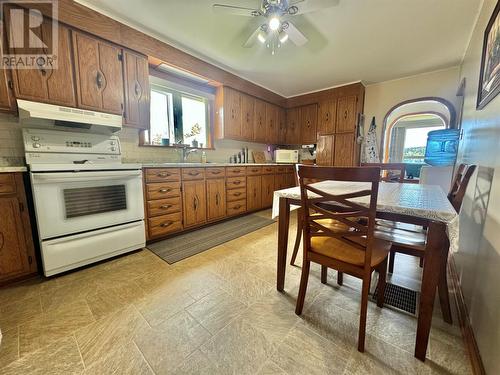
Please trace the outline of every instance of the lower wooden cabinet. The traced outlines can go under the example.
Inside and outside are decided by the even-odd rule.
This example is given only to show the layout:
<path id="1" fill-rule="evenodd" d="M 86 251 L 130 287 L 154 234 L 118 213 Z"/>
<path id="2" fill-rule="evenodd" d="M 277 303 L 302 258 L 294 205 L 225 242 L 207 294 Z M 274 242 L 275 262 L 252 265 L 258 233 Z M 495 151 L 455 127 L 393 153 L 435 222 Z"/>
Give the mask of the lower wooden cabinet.
<path id="1" fill-rule="evenodd" d="M 247 210 L 250 211 L 257 210 L 262 208 L 262 176 L 247 176 Z"/>
<path id="2" fill-rule="evenodd" d="M 185 181 L 182 183 L 183 201 L 183 209 L 184 227 L 189 227 L 199 225 L 205 223 L 207 219 L 206 191 L 205 180 L 195 180 L 191 181 Z"/>
<path id="3" fill-rule="evenodd" d="M 333 166 L 334 148 L 334 135 L 324 135 L 318 137 L 316 153 L 316 164 L 320 166 Z"/>
<path id="4" fill-rule="evenodd" d="M 207 216 L 208 220 L 215 220 L 220 219 L 226 216 L 226 193 L 225 178 L 217 178 L 215 179 L 207 179 L 206 182 L 207 209 Z"/>
<path id="5" fill-rule="evenodd" d="M 275 175 L 269 174 L 268 175 L 264 175 L 262 176 L 261 193 L 262 207 L 271 207 L 273 202 L 273 195 L 275 188 Z"/>
<path id="6" fill-rule="evenodd" d="M 352 166 L 357 165 L 357 159 L 355 155 L 356 146 L 355 143 L 355 133 L 345 133 L 343 134 L 335 134 L 334 151 L 334 156 L 333 161 L 335 166 Z"/>
<path id="7" fill-rule="evenodd" d="M 34 255 L 34 248 L 29 217 L 24 189 L 23 179 L 21 173 L 8 173 L 0 175 L 0 285 L 36 273 L 36 263 Z"/>

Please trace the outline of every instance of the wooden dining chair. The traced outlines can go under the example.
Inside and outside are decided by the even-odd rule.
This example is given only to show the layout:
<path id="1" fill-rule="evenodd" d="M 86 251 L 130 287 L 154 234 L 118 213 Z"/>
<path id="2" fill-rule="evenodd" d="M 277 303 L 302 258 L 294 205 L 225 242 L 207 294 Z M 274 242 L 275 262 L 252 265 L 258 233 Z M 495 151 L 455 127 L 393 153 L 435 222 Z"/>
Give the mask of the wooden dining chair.
<path id="1" fill-rule="evenodd" d="M 358 341 L 358 351 L 364 352 L 368 297 L 372 272 L 375 270 L 379 273 L 377 306 L 383 307 L 386 277 L 387 261 L 391 243 L 374 237 L 374 231 L 380 172 L 380 168 L 353 168 L 300 166 L 299 171 L 301 196 L 304 244 L 303 249 L 303 261 L 299 292 L 295 311 L 298 316 L 302 313 L 306 293 L 311 261 L 320 264 L 322 269 L 322 282 L 326 283 L 326 268 L 336 269 L 339 274 L 346 273 L 362 279 L 361 306 Z M 324 191 L 312 181 L 368 182 L 366 189 L 350 192 L 346 194 L 334 195 Z M 326 219 L 330 223 L 339 223 L 345 230 L 331 230 L 329 226 L 323 224 Z M 362 197 L 368 197 L 369 205 L 361 205 L 355 201 Z M 360 217 L 366 220 L 359 221 Z"/>
<path id="2" fill-rule="evenodd" d="M 388 225 L 384 222 L 377 222 L 375 230 L 375 236 L 382 239 L 393 242 L 389 258 L 389 274 L 394 272 L 395 253 L 400 253 L 413 256 L 420 258 L 421 262 L 425 262 L 425 252 L 427 237 L 427 230 L 423 227 L 419 230 L 410 230 Z M 476 169 L 476 165 L 460 164 L 455 175 L 448 195 L 448 199 L 457 212 L 459 213 L 468 184 L 472 175 Z M 446 272 L 446 262 L 445 269 L 441 271 L 438 287 L 442 310 L 445 320 L 451 322 L 451 313 Z"/>
<path id="3" fill-rule="evenodd" d="M 389 182 L 404 182 L 406 171 L 406 163 L 362 163 L 361 166 L 372 167 L 380 167 L 381 171 L 380 181 Z M 392 172 L 398 172 L 395 174 Z"/>

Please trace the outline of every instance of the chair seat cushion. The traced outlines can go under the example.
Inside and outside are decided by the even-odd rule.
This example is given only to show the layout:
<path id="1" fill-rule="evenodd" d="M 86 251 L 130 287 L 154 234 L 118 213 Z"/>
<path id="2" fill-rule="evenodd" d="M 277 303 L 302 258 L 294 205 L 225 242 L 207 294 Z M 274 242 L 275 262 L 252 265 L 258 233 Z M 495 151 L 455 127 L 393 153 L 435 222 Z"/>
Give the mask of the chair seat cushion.
<path id="1" fill-rule="evenodd" d="M 400 247 L 424 251 L 425 249 L 427 232 L 425 231 L 418 232 L 409 230 L 400 229 L 396 227 L 392 227 L 380 225 L 376 225 L 374 233 L 375 237 L 381 239 L 392 242 L 394 247 Z"/>
<path id="2" fill-rule="evenodd" d="M 348 263 L 357 266 L 363 266 L 365 259 L 365 251 L 359 248 L 355 243 L 351 244 L 347 242 L 336 238 L 324 236 L 326 237 L 311 237 L 311 251 L 345 263 Z M 377 266 L 385 260 L 391 248 L 391 243 L 384 240 L 375 238 L 372 250 L 371 267 L 373 268 Z M 358 237 L 355 242 L 366 241 L 365 239 Z"/>

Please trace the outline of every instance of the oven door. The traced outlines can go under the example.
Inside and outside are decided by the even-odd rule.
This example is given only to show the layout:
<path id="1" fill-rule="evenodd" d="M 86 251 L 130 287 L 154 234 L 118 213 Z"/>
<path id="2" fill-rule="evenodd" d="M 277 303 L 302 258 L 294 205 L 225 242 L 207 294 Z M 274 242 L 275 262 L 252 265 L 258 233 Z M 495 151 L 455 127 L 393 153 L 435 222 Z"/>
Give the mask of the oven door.
<path id="1" fill-rule="evenodd" d="M 99 228 L 103 228 L 144 219 L 144 209 L 142 187 L 142 170 L 117 170 L 116 171 L 60 172 L 31 172 L 34 199 L 39 235 L 42 240 L 70 234 L 83 232 Z"/>

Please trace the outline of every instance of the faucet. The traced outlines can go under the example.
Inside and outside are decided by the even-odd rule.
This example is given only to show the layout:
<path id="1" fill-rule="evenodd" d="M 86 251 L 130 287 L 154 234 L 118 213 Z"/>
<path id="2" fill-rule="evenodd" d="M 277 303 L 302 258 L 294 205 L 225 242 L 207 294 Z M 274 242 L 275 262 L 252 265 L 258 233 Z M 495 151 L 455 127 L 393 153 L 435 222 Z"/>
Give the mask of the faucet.
<path id="1" fill-rule="evenodd" d="M 182 162 L 187 162 L 188 156 L 192 153 L 198 152 L 198 149 L 194 148 L 195 149 L 188 149 L 188 145 L 187 147 L 186 145 L 182 147 Z"/>

